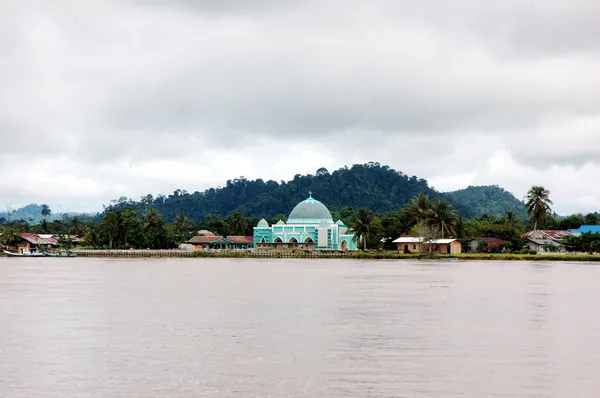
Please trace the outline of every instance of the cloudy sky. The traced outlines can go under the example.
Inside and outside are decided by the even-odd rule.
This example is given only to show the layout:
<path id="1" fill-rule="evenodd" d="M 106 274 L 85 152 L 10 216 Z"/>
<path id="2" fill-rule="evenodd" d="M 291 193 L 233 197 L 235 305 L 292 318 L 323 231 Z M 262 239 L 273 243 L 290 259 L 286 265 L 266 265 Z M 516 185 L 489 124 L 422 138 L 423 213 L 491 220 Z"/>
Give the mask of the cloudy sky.
<path id="1" fill-rule="evenodd" d="M 375 161 L 426 179 L 438 190 L 453 190 L 472 185 L 498 184 L 522 198 L 531 184 L 550 188 L 557 212 L 562 214 L 600 209 L 600 6 L 596 0 L 505 0 L 501 1 L 447 0 L 261 0 L 2 0 L 0 4 L 0 207 L 17 207 L 31 202 L 49 203 L 54 211 L 97 211 L 112 198 L 171 192 L 178 188 L 194 191 L 224 184 L 225 180 L 236 177 L 286 179 L 324 167 L 332 170 L 345 165 Z"/>

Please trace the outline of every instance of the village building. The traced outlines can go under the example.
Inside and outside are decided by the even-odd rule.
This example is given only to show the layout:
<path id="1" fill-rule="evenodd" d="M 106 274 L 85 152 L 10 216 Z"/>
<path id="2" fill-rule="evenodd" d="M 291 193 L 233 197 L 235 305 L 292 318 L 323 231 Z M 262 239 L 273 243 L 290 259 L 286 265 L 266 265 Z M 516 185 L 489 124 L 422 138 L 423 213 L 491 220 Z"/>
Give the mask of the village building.
<path id="1" fill-rule="evenodd" d="M 228 248 L 233 249 L 248 249 L 253 248 L 254 244 L 253 241 L 253 236 L 226 236 L 226 240 L 230 243 Z"/>
<path id="2" fill-rule="evenodd" d="M 566 251 L 567 237 L 570 236 L 577 236 L 580 234 L 567 230 L 535 230 L 521 234 L 524 241 L 524 246 L 530 250 L 533 250 L 539 253 L 558 252 L 562 252 Z"/>
<path id="3" fill-rule="evenodd" d="M 249 249 L 253 247 L 253 236 L 218 236 L 208 232 L 209 231 L 199 231 L 203 234 L 193 237 L 185 244 L 190 244 L 197 250 L 222 249 Z"/>
<path id="4" fill-rule="evenodd" d="M 538 253 L 566 252 L 566 246 L 551 239 L 535 239 L 529 238 L 525 240 L 524 245 L 525 247 Z"/>
<path id="5" fill-rule="evenodd" d="M 253 241 L 256 248 L 297 248 L 315 250 L 357 250 L 354 235 L 350 228 L 340 220 L 334 222 L 331 213 L 324 204 L 312 197 L 313 193 L 309 192 L 309 197 L 295 206 L 289 215 L 287 222 L 281 220 L 271 226 L 263 218 L 254 229 Z"/>
<path id="6" fill-rule="evenodd" d="M 465 248 L 467 252 L 471 253 L 488 252 L 494 253 L 495 252 L 503 253 L 506 249 L 506 244 L 505 240 L 499 238 L 493 237 L 474 237 L 466 242 Z"/>
<path id="7" fill-rule="evenodd" d="M 33 233 L 24 233 L 20 235 L 21 239 L 18 245 L 19 248 L 25 248 L 31 251 L 46 249 L 59 246 L 59 241 L 57 236 L 53 235 L 40 235 Z"/>
<path id="8" fill-rule="evenodd" d="M 401 237 L 393 241 L 397 246 L 398 253 L 404 254 L 419 253 L 455 254 L 460 254 L 462 251 L 462 243 L 457 239 L 437 239 L 427 240 L 422 237 Z"/>

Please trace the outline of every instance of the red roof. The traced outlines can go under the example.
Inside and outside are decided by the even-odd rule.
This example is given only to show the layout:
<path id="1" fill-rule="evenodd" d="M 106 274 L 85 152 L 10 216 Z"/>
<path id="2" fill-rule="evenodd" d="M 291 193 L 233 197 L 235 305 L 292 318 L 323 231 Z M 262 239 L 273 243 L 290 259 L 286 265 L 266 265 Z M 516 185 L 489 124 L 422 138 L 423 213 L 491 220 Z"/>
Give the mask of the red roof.
<path id="1" fill-rule="evenodd" d="M 494 237 L 475 237 L 471 240 L 474 240 L 485 243 L 489 246 L 503 246 L 506 242 L 502 239 Z"/>
<path id="2" fill-rule="evenodd" d="M 43 238 L 33 233 L 23 233 L 20 235 L 22 239 L 26 240 L 31 243 L 37 245 L 41 244 L 46 245 L 56 245 L 58 244 L 58 240 L 54 238 Z"/>
<path id="3" fill-rule="evenodd" d="M 254 242 L 253 237 L 254 236 L 227 236 L 226 239 L 234 243 L 238 243 L 251 244 Z"/>
<path id="4" fill-rule="evenodd" d="M 223 237 L 219 236 L 194 236 L 187 242 L 190 243 L 210 243 L 221 242 L 226 243 L 225 239 Z"/>
<path id="5" fill-rule="evenodd" d="M 575 235 L 567 230 L 536 230 L 534 231 L 530 231 L 523 234 L 522 233 L 522 237 L 535 240 L 542 240 L 547 239 L 562 243 L 564 242 L 567 236 Z"/>

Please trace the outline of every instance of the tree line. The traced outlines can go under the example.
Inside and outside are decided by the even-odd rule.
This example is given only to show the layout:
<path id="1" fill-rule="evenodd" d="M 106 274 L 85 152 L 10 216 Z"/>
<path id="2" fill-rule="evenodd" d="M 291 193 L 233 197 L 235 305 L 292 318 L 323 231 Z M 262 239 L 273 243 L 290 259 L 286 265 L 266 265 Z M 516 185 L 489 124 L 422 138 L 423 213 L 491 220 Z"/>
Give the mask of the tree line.
<path id="1" fill-rule="evenodd" d="M 518 211 L 510 210 L 500 215 L 483 215 L 469 219 L 461 217 L 450 201 L 436 197 L 432 198 L 427 193 L 418 193 L 404 205 L 395 210 L 387 212 L 375 212 L 363 207 L 357 209 L 347 206 L 331 213 L 335 220 L 340 219 L 354 231 L 357 246 L 365 250 L 395 249 L 392 241 L 402 235 L 421 236 L 427 238 L 456 238 L 465 241 L 475 237 L 496 237 L 507 241 L 509 251 L 523 248 L 522 233 L 534 229 L 573 229 L 585 224 L 600 224 L 600 219 L 596 213 L 558 217 L 551 209 L 550 193 L 545 188 L 534 186 L 528 193 L 524 207 L 527 218 L 522 218 Z M 166 219 L 150 200 L 141 207 L 132 205 L 107 207 L 102 218 L 86 216 L 64 216 L 59 220 L 47 221 L 52 212 L 48 205 L 41 205 L 43 220 L 37 224 L 31 224 L 21 220 L 4 224 L 3 240 L 6 245 L 14 245 L 20 241 L 19 233 L 30 232 L 41 234 L 74 235 L 84 237 L 86 246 L 97 248 L 120 249 L 140 248 L 163 249 L 174 248 L 187 241 L 202 229 L 221 236 L 236 235 L 251 236 L 260 218 L 247 216 L 237 210 L 223 218 L 218 212 L 206 213 L 201 221 L 193 221 L 181 212 L 171 222 Z M 570 238 L 570 245 L 581 251 L 596 249 L 595 237 Z M 280 220 L 288 221 L 283 213 L 266 219 L 271 225 Z"/>

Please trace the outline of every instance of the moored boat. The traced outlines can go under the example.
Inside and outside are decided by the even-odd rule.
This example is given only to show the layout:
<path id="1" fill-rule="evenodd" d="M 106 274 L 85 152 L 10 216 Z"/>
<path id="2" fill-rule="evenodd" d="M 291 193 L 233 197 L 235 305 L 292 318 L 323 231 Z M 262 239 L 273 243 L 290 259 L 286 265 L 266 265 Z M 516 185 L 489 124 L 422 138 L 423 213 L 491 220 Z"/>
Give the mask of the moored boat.
<path id="1" fill-rule="evenodd" d="M 70 251 L 66 250 L 61 250 L 63 251 L 55 252 L 45 252 L 44 254 L 49 257 L 76 257 L 78 256 L 74 253 Z"/>
<path id="2" fill-rule="evenodd" d="M 10 257 L 44 257 L 46 253 L 35 251 L 31 251 L 27 248 L 23 248 L 16 253 L 7 251 L 8 250 L 3 250 L 4 254 L 5 254 Z"/>

